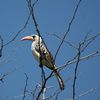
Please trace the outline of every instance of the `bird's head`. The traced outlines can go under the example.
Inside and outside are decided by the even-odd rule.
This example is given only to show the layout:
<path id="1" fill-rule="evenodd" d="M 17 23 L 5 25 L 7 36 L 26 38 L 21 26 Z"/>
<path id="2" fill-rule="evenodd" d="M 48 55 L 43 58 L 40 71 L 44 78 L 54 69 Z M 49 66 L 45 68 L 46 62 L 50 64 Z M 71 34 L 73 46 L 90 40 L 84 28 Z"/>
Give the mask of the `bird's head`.
<path id="1" fill-rule="evenodd" d="M 39 38 L 41 42 L 41 37 L 37 36 L 39 35 L 34 34 L 30 36 L 26 36 L 21 39 L 22 41 L 25 40 L 29 40 L 33 42 L 35 41 L 36 42 L 40 41 L 39 40 Z"/>

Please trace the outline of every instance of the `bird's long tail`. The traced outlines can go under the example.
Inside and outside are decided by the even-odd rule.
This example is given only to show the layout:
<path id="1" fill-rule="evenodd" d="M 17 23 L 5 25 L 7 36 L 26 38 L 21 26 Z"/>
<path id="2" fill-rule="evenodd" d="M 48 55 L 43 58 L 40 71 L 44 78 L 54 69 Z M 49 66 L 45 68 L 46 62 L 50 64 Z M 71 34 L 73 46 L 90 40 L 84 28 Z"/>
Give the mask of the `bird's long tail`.
<path id="1" fill-rule="evenodd" d="M 55 75 L 57 79 L 61 90 L 64 90 L 64 84 L 63 80 L 60 75 L 58 71 L 57 70 L 53 71 L 55 72 Z"/>

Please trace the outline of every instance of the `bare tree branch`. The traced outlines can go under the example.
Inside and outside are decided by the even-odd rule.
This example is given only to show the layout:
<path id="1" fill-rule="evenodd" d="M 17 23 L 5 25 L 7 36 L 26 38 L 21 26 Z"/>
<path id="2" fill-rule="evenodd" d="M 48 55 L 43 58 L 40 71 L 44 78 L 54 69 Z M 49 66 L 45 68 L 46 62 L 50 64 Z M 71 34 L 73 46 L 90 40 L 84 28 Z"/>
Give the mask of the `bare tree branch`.
<path id="1" fill-rule="evenodd" d="M 39 99 L 41 95 L 42 93 L 43 95 L 42 96 L 42 100 L 44 97 L 45 99 L 43 91 L 46 91 L 44 89 L 46 88 L 46 84 L 48 79 L 52 77 L 50 76 L 52 76 L 54 71 L 51 72 L 50 75 L 49 74 L 46 78 L 45 74 L 42 63 L 41 64 L 41 59 L 42 59 L 40 55 L 40 63 L 41 73 L 42 83 L 41 88 L 37 96 L 36 95 L 36 100 L 40 100 Z M 78 53 L 74 58 L 74 59 L 69 61 L 68 63 L 67 61 L 66 67 L 68 64 L 76 63 L 75 74 L 73 86 L 73 100 L 75 99 L 75 90 L 76 78 L 77 68 L 80 61 L 86 59 L 90 57 L 90 56 L 87 57 L 83 59 L 82 57 L 82 60 L 79 54 L 79 51 Z M 65 33 L 63 38 L 62 39 L 61 43 L 58 48 L 56 53 L 55 58 L 56 60 L 56 57 L 62 45 L 65 40 L 65 39 L 71 28 L 73 22 L 76 16 L 76 14 L 78 10 L 80 3 L 82 0 L 79 0 L 79 1 L 76 7 L 72 18 L 70 22 L 67 30 L 66 33 Z M 36 31 L 39 36 L 42 37 L 41 34 L 40 30 L 39 29 L 38 24 L 35 17 L 34 9 L 32 5 L 33 5 L 32 2 L 32 0 L 27 0 L 29 10 L 32 17 L 33 22 L 35 26 Z M 69 45 L 75 48 L 72 44 L 67 42 Z M 81 49 L 79 48 L 78 49 L 81 53 Z M 39 43 L 40 45 L 40 41 L 39 39 Z M 81 46 L 83 44 L 84 45 L 82 42 Z M 87 38 L 87 37 L 88 36 L 84 37 Z M 93 56 L 92 54 L 91 58 Z M 65 67 L 66 66 L 63 67 L 61 69 Z M 57 95 L 55 96 L 59 97 Z M 40 51 L 41 52 L 41 48 Z M 41 53 L 39 54 L 41 55 Z M 60 93 L 56 93 L 58 94 Z"/>
<path id="2" fill-rule="evenodd" d="M 64 38 L 64 42 L 69 45 L 69 46 L 74 48 L 75 49 L 79 49 L 77 47 L 70 42 L 65 40 Z M 47 33 L 45 34 L 51 35 L 61 40 L 63 40 L 61 37 L 56 34 Z"/>
<path id="3" fill-rule="evenodd" d="M 36 99 L 37 100 L 39 100 L 40 95 L 43 94 L 43 90 L 44 91 L 46 87 L 46 83 L 47 81 L 45 79 L 45 73 L 43 69 L 43 67 L 41 67 L 41 71 L 43 72 L 41 72 L 42 84 L 40 91 L 37 96 Z M 42 99 L 43 99 L 43 98 L 42 97 Z"/>
<path id="4" fill-rule="evenodd" d="M 32 17 L 33 22 L 35 26 L 36 31 L 39 37 L 41 37 L 45 45 L 47 50 L 49 51 L 47 47 L 41 34 L 40 30 L 38 26 L 38 24 L 36 20 L 34 9 L 34 8 L 33 4 L 34 5 L 40 0 L 36 0 L 32 5 L 32 0 L 25 0 L 27 1 L 29 10 Z M 41 55 L 41 51 L 40 49 L 40 53 Z M 39 41 L 40 42 L 40 38 Z M 40 43 L 38 44 L 40 45 Z M 41 60 L 40 59 L 40 61 L 41 61 Z M 40 65 L 41 65 L 41 64 L 40 63 Z"/>
<path id="5" fill-rule="evenodd" d="M 4 78 L 9 74 L 7 73 L 4 74 L 0 76 L 0 81 L 3 82 L 4 82 Z"/>
<path id="6" fill-rule="evenodd" d="M 33 7 L 37 4 L 39 0 L 36 0 L 35 2 L 34 0 Z"/>
<path id="7" fill-rule="evenodd" d="M 0 57 L 2 57 L 3 45 L 3 39 L 0 34 Z"/>
<path id="8" fill-rule="evenodd" d="M 35 5 L 33 4 L 32 4 L 32 0 L 27 0 L 29 10 L 32 17 L 32 19 L 34 23 L 36 29 L 36 33 L 37 32 L 39 36 L 41 36 L 40 33 L 40 31 L 35 17 L 34 10 L 32 5 Z"/>
<path id="9" fill-rule="evenodd" d="M 17 32 L 13 38 L 10 38 L 12 39 L 3 45 L 4 46 L 5 46 L 13 42 L 18 36 L 23 30 L 24 32 L 24 28 L 25 30 L 27 26 L 30 18 L 30 13 L 23 27 Z"/>
<path id="10" fill-rule="evenodd" d="M 44 91 L 45 91 L 45 88 L 46 88 L 46 83 L 49 78 L 48 79 L 45 77 L 45 73 L 43 68 L 43 65 L 42 65 L 42 54 L 41 54 L 41 49 L 40 49 L 40 38 L 39 38 L 39 51 L 40 51 L 40 65 L 39 65 L 41 69 L 42 86 L 40 92 L 38 94 L 36 98 L 36 100 L 38 100 L 41 94 L 43 94 Z M 36 31 L 39 37 L 41 37 L 43 41 L 45 40 L 42 37 L 39 29 L 38 24 L 35 17 L 34 9 L 33 10 L 32 1 L 31 0 L 27 0 L 28 6 L 29 7 L 29 10 L 32 16 L 32 20 L 33 20 L 35 27 Z M 49 52 L 48 48 L 46 47 Z M 45 45 L 46 46 L 46 44 Z M 45 42 L 44 42 L 45 43 Z"/>
<path id="11" fill-rule="evenodd" d="M 82 57 L 80 57 L 80 61 L 82 61 L 94 58 L 95 57 L 100 56 L 100 51 L 96 51 L 92 53 Z M 69 66 L 67 65 L 73 64 L 77 62 L 77 59 L 73 59 L 75 60 L 71 60 L 67 61 L 67 63 L 63 65 L 58 68 L 59 71 L 65 68 L 67 67 L 65 66 Z"/>
<path id="12" fill-rule="evenodd" d="M 82 0 L 79 0 L 77 5 L 76 6 L 76 7 L 71 20 L 69 23 L 68 27 L 66 31 L 60 44 L 57 50 L 55 55 L 54 60 L 56 60 L 57 55 L 64 41 L 64 40 L 69 32 L 71 28 L 73 22 L 76 16 L 76 14 L 78 10 L 80 4 Z"/>
<path id="13" fill-rule="evenodd" d="M 86 91 L 82 93 L 75 97 L 75 100 L 76 100 L 84 96 L 96 91 L 96 90 L 100 89 L 100 85 L 98 86 L 97 86 Z M 60 89 L 57 89 L 54 93 L 54 94 L 46 98 L 46 100 L 51 100 L 55 95 L 55 99 L 57 95 L 58 94 Z M 14 99 L 17 99 L 23 97 L 23 93 L 22 95 L 20 95 L 12 97 Z M 26 95 L 27 97 L 27 95 L 31 95 L 33 93 L 27 92 Z M 70 99 L 64 99 L 67 100 L 72 100 L 72 98 L 68 98 Z M 6 99 L 8 100 L 8 98 L 12 98 L 10 97 L 9 97 Z M 2 97 L 2 99 L 2 100 L 4 99 Z M 34 100 L 33 98 L 32 100 Z M 41 100 L 40 98 L 39 100 Z M 36 87 L 36 89 L 37 89 L 37 88 Z M 1 100 L 1 99 L 0 99 L 0 100 Z"/>
<path id="14" fill-rule="evenodd" d="M 91 93 L 99 89 L 100 89 L 100 85 L 98 86 L 97 86 L 94 88 L 92 88 L 86 91 L 79 95 L 75 97 L 75 100 L 80 98 L 81 97 Z"/>
<path id="15" fill-rule="evenodd" d="M 74 76 L 73 87 L 73 100 L 75 100 L 75 96 L 76 92 L 75 93 L 76 89 L 76 84 L 77 74 L 77 70 L 80 60 L 81 53 L 87 48 L 89 44 L 93 42 L 96 38 L 96 36 L 97 38 L 100 34 L 98 34 L 94 36 L 92 36 L 92 38 L 87 39 L 89 40 L 86 39 L 88 34 L 87 33 L 86 37 L 85 37 L 83 42 L 79 44 L 79 46 L 77 56 L 77 60 L 75 70 Z M 85 46 L 84 45 L 86 41 L 87 41 L 90 40 Z M 82 47 L 83 45 L 83 49 Z"/>
<path id="16" fill-rule="evenodd" d="M 36 97 L 36 93 L 38 89 L 38 85 L 37 83 L 35 87 L 33 91 L 32 89 L 31 95 L 32 93 L 32 99 L 34 100 Z"/>
<path id="17" fill-rule="evenodd" d="M 24 91 L 23 95 L 22 100 L 25 100 L 27 89 L 28 81 L 28 77 L 26 73 L 25 72 L 26 79 L 25 84 Z"/>
<path id="18" fill-rule="evenodd" d="M 79 99 L 84 96 L 96 91 L 96 90 L 100 89 L 100 85 L 98 86 L 97 86 L 86 91 L 75 97 L 75 100 Z M 67 98 L 69 99 L 65 99 L 68 100 L 72 100 L 72 98 Z"/>
<path id="19" fill-rule="evenodd" d="M 85 56 L 80 57 L 79 61 L 82 61 L 91 59 L 95 57 L 100 56 L 100 51 L 95 51 L 97 52 L 94 52 Z M 67 62 L 67 63 L 57 68 L 56 70 L 58 70 L 58 72 L 63 70 L 64 69 L 68 67 L 68 65 L 70 65 L 76 63 L 77 63 L 77 59 L 72 59 L 68 61 Z M 54 71 L 53 71 L 44 79 L 47 80 L 52 77 L 54 76 Z"/>
<path id="20" fill-rule="evenodd" d="M 95 34 L 97 35 L 92 36 L 87 39 L 87 35 L 85 36 L 84 41 L 79 44 L 81 45 L 80 52 L 83 53 L 86 48 L 98 37 L 100 36 L 100 33 Z M 100 51 L 98 50 L 94 52 L 90 54 L 89 54 L 86 56 L 80 57 L 79 61 L 80 59 L 80 61 L 87 60 L 94 57 L 99 56 L 100 56 Z M 60 70 L 66 67 L 66 66 L 77 62 L 77 59 L 75 59 L 79 56 L 76 54 L 74 58 L 66 62 L 68 63 L 65 64 L 58 68 L 60 69 Z M 78 49 L 77 48 L 77 50 L 78 50 Z"/>
<path id="21" fill-rule="evenodd" d="M 80 60 L 81 53 L 80 50 L 81 52 L 80 48 L 81 50 L 81 45 L 79 44 L 78 52 L 77 55 L 78 55 L 76 64 L 75 69 L 74 75 L 73 86 L 73 92 L 72 97 L 73 95 L 73 100 L 75 100 L 76 90 L 76 83 L 77 75 L 77 71 Z"/>
<path id="22" fill-rule="evenodd" d="M 81 47 L 81 52 L 83 52 L 95 39 L 100 36 L 100 33 L 95 34 L 97 35 L 91 36 L 91 37 L 87 39 L 87 37 L 85 37 L 83 42 L 81 42 L 82 48 Z"/>
<path id="23" fill-rule="evenodd" d="M 86 56 L 80 57 L 78 58 L 78 61 L 83 61 L 83 60 L 86 60 L 94 57 L 100 56 L 100 51 L 97 51 L 97 52 L 92 53 Z M 41 91 L 39 92 L 38 99 L 37 100 L 39 99 L 39 97 L 43 91 L 44 87 L 45 86 L 48 79 L 55 75 L 53 75 L 53 70 L 49 76 L 45 77 L 45 80 L 43 81 L 45 83 L 42 85 Z M 61 66 L 61 68 L 59 67 L 57 70 L 59 71 L 61 71 L 62 69 L 65 68 L 67 65 L 73 64 L 73 63 L 77 63 L 78 64 L 79 62 L 77 62 L 77 59 L 74 60 L 72 60 L 67 63 L 67 65 Z M 75 76 L 77 71 L 77 68 L 75 72 Z M 75 98 L 75 95 L 74 98 Z M 77 65 L 78 66 L 78 65 Z M 76 79 L 75 80 L 76 80 Z M 76 82 L 76 81 L 75 81 Z M 74 83 L 75 84 L 75 83 Z"/>
<path id="24" fill-rule="evenodd" d="M 58 90 L 54 91 L 54 93 L 45 99 L 48 100 L 52 100 L 54 97 L 55 99 L 54 100 L 57 100 L 60 93 L 61 93 L 60 89 L 56 89 Z"/>

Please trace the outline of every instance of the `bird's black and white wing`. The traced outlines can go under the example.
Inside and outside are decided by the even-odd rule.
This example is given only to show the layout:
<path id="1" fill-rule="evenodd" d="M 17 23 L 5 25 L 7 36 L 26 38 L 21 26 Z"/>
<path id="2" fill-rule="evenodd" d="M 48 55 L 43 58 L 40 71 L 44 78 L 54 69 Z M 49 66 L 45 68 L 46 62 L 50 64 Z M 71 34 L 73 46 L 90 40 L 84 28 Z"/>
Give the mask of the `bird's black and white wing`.
<path id="1" fill-rule="evenodd" d="M 54 62 L 53 58 L 51 54 L 48 50 L 43 42 L 41 42 L 41 43 L 36 45 L 35 50 L 41 55 L 41 58 L 43 62 L 44 63 L 46 64 L 43 64 L 49 67 L 51 68 L 49 69 L 54 69 Z M 42 54 L 40 54 L 40 53 L 41 53 Z"/>
<path id="2" fill-rule="evenodd" d="M 40 54 L 41 52 L 41 56 L 44 55 L 45 57 L 48 52 L 47 48 L 46 47 L 42 41 L 39 45 L 39 43 L 35 46 L 35 50 Z"/>

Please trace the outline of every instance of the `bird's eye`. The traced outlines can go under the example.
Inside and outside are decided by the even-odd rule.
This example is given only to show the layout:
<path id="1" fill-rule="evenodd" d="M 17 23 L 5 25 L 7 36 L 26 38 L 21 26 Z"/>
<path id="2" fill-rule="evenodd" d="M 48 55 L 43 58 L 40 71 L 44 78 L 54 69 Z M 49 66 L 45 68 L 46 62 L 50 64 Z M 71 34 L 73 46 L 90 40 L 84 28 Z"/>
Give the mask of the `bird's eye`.
<path id="1" fill-rule="evenodd" d="M 35 36 L 31 36 L 34 38 L 35 38 Z"/>

